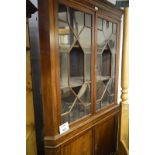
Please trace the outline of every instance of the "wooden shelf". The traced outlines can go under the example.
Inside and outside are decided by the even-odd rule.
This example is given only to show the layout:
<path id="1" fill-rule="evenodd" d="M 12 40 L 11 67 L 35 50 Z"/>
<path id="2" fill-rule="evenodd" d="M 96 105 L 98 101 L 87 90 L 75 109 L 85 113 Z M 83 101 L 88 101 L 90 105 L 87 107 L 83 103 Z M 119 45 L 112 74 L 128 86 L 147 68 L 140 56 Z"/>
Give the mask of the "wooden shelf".
<path id="1" fill-rule="evenodd" d="M 70 80 L 70 85 L 67 83 L 69 82 L 62 82 L 61 80 L 60 84 L 60 88 L 62 89 L 67 88 L 70 86 L 70 87 L 74 88 L 75 87 L 82 86 L 84 82 L 83 79 L 83 77 L 79 76 L 81 77 L 71 77 Z M 109 80 L 111 77 L 109 76 L 97 76 L 96 78 L 96 82 Z M 86 82 L 89 83 L 90 83 L 90 81 Z"/>
<path id="2" fill-rule="evenodd" d="M 85 81 L 84 83 L 83 77 L 71 77 L 70 80 L 70 84 L 67 83 L 69 82 L 60 82 L 60 88 L 62 89 L 70 87 L 74 88 L 75 87 L 81 86 L 85 83 L 91 83 L 91 81 Z"/>
<path id="3" fill-rule="evenodd" d="M 70 80 L 70 87 L 75 87 L 82 86 L 83 82 L 84 84 L 83 77 L 71 77 Z M 61 85 L 61 89 L 69 87 L 68 82 L 64 83 L 64 81 Z"/>
<path id="4" fill-rule="evenodd" d="M 61 50 L 64 50 L 64 52 L 68 53 L 65 51 L 67 50 L 71 47 L 70 46 L 69 44 L 66 44 L 59 46 Z M 73 48 L 81 48 L 79 45 L 74 45 Z M 81 49 L 85 49 L 90 50 L 90 48 L 83 48 Z M 62 52 L 63 54 L 63 51 L 59 51 Z"/>
<path id="5" fill-rule="evenodd" d="M 97 76 L 96 78 L 96 82 L 109 80 L 111 77 L 109 76 Z"/>
<path id="6" fill-rule="evenodd" d="M 83 78 L 84 77 L 71 77 L 70 79 L 70 83 L 71 87 L 75 87 L 80 86 L 84 83 Z"/>
<path id="7" fill-rule="evenodd" d="M 61 80 L 60 84 L 60 88 L 63 89 L 69 87 L 68 82 L 62 82 Z"/>
<path id="8" fill-rule="evenodd" d="M 70 29 L 69 28 L 67 29 L 59 29 L 58 33 L 60 34 L 58 35 L 66 35 L 70 34 Z"/>

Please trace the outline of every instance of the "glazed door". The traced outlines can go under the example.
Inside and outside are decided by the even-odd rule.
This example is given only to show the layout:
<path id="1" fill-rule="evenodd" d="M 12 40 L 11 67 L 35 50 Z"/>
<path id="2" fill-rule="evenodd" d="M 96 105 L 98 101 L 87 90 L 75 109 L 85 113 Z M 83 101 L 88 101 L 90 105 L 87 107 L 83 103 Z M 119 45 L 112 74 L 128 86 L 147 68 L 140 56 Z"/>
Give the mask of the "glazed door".
<path id="1" fill-rule="evenodd" d="M 116 50 L 117 45 L 116 40 L 116 33 L 117 27 L 116 23 L 110 21 L 98 16 L 97 19 L 96 34 L 97 38 L 96 43 L 97 47 L 96 54 L 96 109 L 97 111 L 106 107 L 114 103 L 115 91 L 115 70 Z"/>
<path id="2" fill-rule="evenodd" d="M 116 151 L 117 133 L 116 135 L 117 128 L 116 130 L 117 124 L 115 123 L 119 123 L 116 121 L 118 121 L 118 117 L 116 116 L 117 117 L 113 117 L 106 121 L 107 122 L 102 122 L 95 126 L 95 155 L 114 155 L 114 154 Z"/>
<path id="3" fill-rule="evenodd" d="M 86 117 L 91 114 L 92 103 L 91 99 L 91 95 L 92 89 L 91 91 L 92 83 L 91 73 L 92 61 L 92 50 L 93 52 L 92 43 L 92 31 L 93 23 L 92 14 L 67 6 L 68 5 L 58 4 L 58 22 L 59 44 L 59 50 L 60 72 L 60 80 L 61 102 L 61 124 L 67 122 L 71 123 L 80 119 Z"/>

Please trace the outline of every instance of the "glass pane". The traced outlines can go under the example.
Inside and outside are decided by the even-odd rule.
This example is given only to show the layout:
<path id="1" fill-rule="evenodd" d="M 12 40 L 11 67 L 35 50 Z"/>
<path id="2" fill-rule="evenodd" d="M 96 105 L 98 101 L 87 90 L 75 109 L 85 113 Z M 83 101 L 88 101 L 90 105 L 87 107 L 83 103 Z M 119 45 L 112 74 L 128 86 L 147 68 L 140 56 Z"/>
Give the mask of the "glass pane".
<path id="1" fill-rule="evenodd" d="M 60 53 L 60 84 L 61 88 L 69 87 L 68 86 L 68 79 L 69 75 L 68 70 L 68 62 L 67 64 L 68 60 L 68 53 Z"/>
<path id="2" fill-rule="evenodd" d="M 101 100 L 102 97 L 105 90 L 105 85 L 103 81 L 100 81 L 96 83 L 96 100 Z"/>
<path id="3" fill-rule="evenodd" d="M 61 123 L 63 124 L 67 122 L 69 122 L 69 118 L 70 120 L 69 115 L 68 113 L 67 115 L 61 116 Z"/>
<path id="4" fill-rule="evenodd" d="M 116 24 L 113 23 L 113 34 L 117 35 L 116 34 Z"/>
<path id="5" fill-rule="evenodd" d="M 84 116 L 85 115 L 85 111 L 83 107 L 82 105 L 81 107 L 81 104 L 79 100 L 77 100 L 74 107 L 73 108 L 70 114 L 70 122 L 72 122 Z"/>
<path id="6" fill-rule="evenodd" d="M 70 88 L 65 88 L 61 90 L 61 95 L 62 101 L 61 99 L 62 105 L 62 114 L 68 112 L 69 112 L 70 109 L 76 98 L 76 97 L 73 93 Z"/>
<path id="7" fill-rule="evenodd" d="M 115 89 L 115 78 L 111 78 L 108 86 L 107 91 L 110 93 L 108 94 L 114 95 Z"/>
<path id="8" fill-rule="evenodd" d="M 88 106 L 90 103 L 90 85 L 88 84 L 83 84 L 83 86 L 82 86 L 80 91 L 78 95 L 78 96 L 80 99 L 84 104 L 84 106 Z"/>
<path id="9" fill-rule="evenodd" d="M 81 47 L 77 48 L 76 47 L 72 49 L 70 53 L 70 85 L 73 86 L 77 86 L 78 84 L 82 84 L 84 80 L 84 54 L 81 48 L 79 48 Z"/>
<path id="10" fill-rule="evenodd" d="M 85 59 L 86 67 L 86 81 L 90 81 L 91 73 L 91 54 L 87 54 L 89 53 L 85 54 L 85 57 L 86 61 Z"/>
<path id="11" fill-rule="evenodd" d="M 111 94 L 114 94 L 115 92 L 115 78 L 116 77 L 112 78 L 111 89 Z"/>
<path id="12" fill-rule="evenodd" d="M 92 22 L 91 15 L 87 14 L 85 14 L 85 26 L 92 27 Z"/>
<path id="13" fill-rule="evenodd" d="M 84 13 L 74 9 L 70 8 L 68 8 L 68 21 L 70 26 L 73 30 L 75 35 L 77 36 L 80 32 L 84 26 Z"/>
<path id="14" fill-rule="evenodd" d="M 111 52 L 111 62 L 112 60 L 111 67 L 111 75 L 112 79 L 111 88 L 112 86 L 111 91 L 111 95 L 112 101 L 111 102 L 115 101 L 114 100 L 114 96 L 112 98 L 112 94 L 113 96 L 115 91 L 115 66 L 116 52 L 116 35 L 113 34 L 110 39 L 109 41 L 109 45 Z"/>
<path id="15" fill-rule="evenodd" d="M 77 29 L 77 34 L 79 34 L 82 29 L 84 25 L 84 13 L 80 12 L 81 11 L 76 11 L 75 14 L 75 20 L 74 24 L 75 22 L 74 26 L 74 30 Z"/>
<path id="16" fill-rule="evenodd" d="M 102 56 L 102 76 L 111 76 L 111 53 L 109 52 L 111 52 L 109 48 L 106 48 L 103 53 Z"/>
<path id="17" fill-rule="evenodd" d="M 107 91 L 106 91 L 102 100 L 101 101 L 101 107 L 107 106 L 110 102 L 110 97 Z"/>
<path id="18" fill-rule="evenodd" d="M 90 110 L 90 84 L 82 84 L 84 85 L 72 88 L 75 93 L 76 93 L 77 97 L 79 100 L 78 99 L 77 104 L 79 104 L 78 108 L 79 107 L 81 108 L 76 109 L 76 107 L 75 105 L 74 112 L 75 110 L 77 111 L 78 109 L 79 113 L 83 113 L 83 110 L 85 114 L 89 114 L 88 113 Z"/>
<path id="19" fill-rule="evenodd" d="M 96 67 L 96 80 L 99 81 L 101 80 L 102 76 L 102 54 L 98 54 L 97 52 L 97 56 Z"/>
<path id="20" fill-rule="evenodd" d="M 84 117 L 84 116 L 89 114 L 90 112 L 90 106 L 87 106 L 85 109 L 84 107 L 79 100 L 77 100 L 74 107 L 73 108 L 70 114 L 69 113 L 70 121 L 71 122 L 72 122 L 80 118 Z"/>
<path id="21" fill-rule="evenodd" d="M 67 10 L 66 6 L 62 5 L 59 5 L 58 16 L 59 21 L 63 21 L 67 22 Z"/>
<path id="22" fill-rule="evenodd" d="M 110 49 L 108 48 L 104 50 L 102 54 L 97 54 L 96 70 L 96 75 L 97 77 L 96 76 L 97 81 L 100 80 L 102 80 L 110 76 L 111 74 L 111 56 Z"/>
<path id="23" fill-rule="evenodd" d="M 109 95 L 109 104 L 114 103 L 114 94 L 110 94 L 112 95 Z"/>
<path id="24" fill-rule="evenodd" d="M 100 18 L 98 18 L 97 21 L 98 29 L 103 30 L 103 20 Z"/>
<path id="25" fill-rule="evenodd" d="M 104 20 L 103 21 L 103 30 L 106 40 L 108 40 L 112 33 L 112 22 L 111 22 Z"/>
<path id="26" fill-rule="evenodd" d="M 101 108 L 101 102 L 97 102 L 96 105 L 96 111 L 100 110 Z"/>
<path id="27" fill-rule="evenodd" d="M 116 35 L 112 34 L 112 36 L 110 38 L 109 42 L 109 46 L 111 53 L 111 76 L 114 77 L 115 75 L 115 66 L 116 52 Z"/>
<path id="28" fill-rule="evenodd" d="M 103 33 L 103 31 L 98 30 L 97 33 L 97 52 L 99 53 L 103 52 L 103 48 L 105 45 L 106 41 L 105 37 Z"/>
<path id="29" fill-rule="evenodd" d="M 112 34 L 108 42 L 109 47 L 111 51 L 111 53 L 115 54 L 116 50 L 116 35 Z"/>
<path id="30" fill-rule="evenodd" d="M 91 53 L 91 29 L 86 27 L 85 27 L 81 34 L 80 33 L 79 40 L 81 45 L 84 52 L 87 53 Z"/>
<path id="31" fill-rule="evenodd" d="M 68 52 L 68 51 L 75 40 L 75 38 L 69 27 L 67 23 L 61 22 L 59 22 L 59 46 L 60 52 Z"/>

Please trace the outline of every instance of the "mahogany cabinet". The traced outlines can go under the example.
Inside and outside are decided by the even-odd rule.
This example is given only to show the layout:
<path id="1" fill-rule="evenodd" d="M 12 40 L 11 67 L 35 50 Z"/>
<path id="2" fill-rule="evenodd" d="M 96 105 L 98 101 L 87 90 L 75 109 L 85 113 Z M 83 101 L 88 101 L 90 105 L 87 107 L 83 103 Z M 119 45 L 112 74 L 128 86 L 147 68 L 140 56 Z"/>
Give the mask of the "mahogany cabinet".
<path id="1" fill-rule="evenodd" d="M 44 146 L 46 155 L 111 155 L 116 152 L 117 144 L 119 110 L 117 100 L 118 82 L 119 60 L 120 24 L 122 14 L 122 10 L 115 8 L 112 4 L 98 0 L 40 0 L 38 3 L 39 14 L 38 18 L 39 22 L 39 36 L 40 52 L 41 74 L 41 90 L 43 109 L 44 131 Z M 69 123 L 69 130 L 61 134 L 58 127 L 67 122 Z"/>

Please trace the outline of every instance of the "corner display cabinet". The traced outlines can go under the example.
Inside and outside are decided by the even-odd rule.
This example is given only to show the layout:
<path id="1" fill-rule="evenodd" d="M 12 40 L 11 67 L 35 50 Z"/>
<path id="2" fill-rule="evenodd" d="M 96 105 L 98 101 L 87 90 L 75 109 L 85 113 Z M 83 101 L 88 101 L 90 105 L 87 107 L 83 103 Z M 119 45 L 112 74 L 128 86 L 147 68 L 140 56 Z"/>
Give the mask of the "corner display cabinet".
<path id="1" fill-rule="evenodd" d="M 110 3 L 99 0 L 40 0 L 38 3 L 39 38 L 40 52 L 41 76 L 41 90 L 43 110 L 44 147 L 45 155 L 114 155 L 117 149 L 118 125 L 120 107 L 117 102 L 118 80 L 119 63 L 120 21 L 121 23 L 122 10 L 116 8 Z M 60 129 L 65 122 L 65 125 L 67 121 L 69 125 L 69 129 L 62 133 L 60 133 Z"/>

